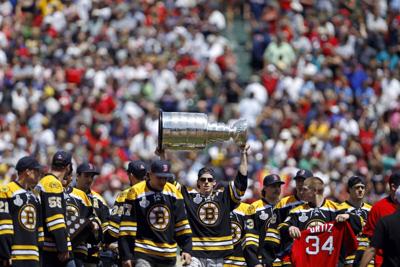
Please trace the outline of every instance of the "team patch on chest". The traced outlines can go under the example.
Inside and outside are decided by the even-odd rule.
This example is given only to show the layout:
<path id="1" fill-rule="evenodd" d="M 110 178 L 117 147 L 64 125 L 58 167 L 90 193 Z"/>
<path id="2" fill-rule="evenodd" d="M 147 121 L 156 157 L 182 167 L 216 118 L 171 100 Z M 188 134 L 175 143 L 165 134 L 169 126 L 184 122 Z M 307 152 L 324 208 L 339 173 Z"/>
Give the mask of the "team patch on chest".
<path id="1" fill-rule="evenodd" d="M 150 225 L 154 230 L 159 231 L 165 231 L 167 228 L 170 222 L 171 215 L 170 211 L 168 207 L 164 205 L 156 205 L 152 207 L 151 207 L 148 212 L 147 214 L 147 218 Z"/>
<path id="2" fill-rule="evenodd" d="M 219 205 L 215 202 L 208 201 L 210 202 L 205 202 L 199 206 L 198 211 L 198 217 L 200 220 L 200 222 L 208 226 L 211 226 L 216 224 L 219 220 L 221 211 Z"/>

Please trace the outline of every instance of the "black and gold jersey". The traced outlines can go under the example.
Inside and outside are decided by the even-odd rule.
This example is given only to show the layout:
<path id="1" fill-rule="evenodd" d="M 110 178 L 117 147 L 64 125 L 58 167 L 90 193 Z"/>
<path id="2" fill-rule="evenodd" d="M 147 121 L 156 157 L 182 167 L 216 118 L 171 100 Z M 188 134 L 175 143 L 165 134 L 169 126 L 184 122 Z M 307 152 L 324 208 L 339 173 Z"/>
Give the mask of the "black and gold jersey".
<path id="1" fill-rule="evenodd" d="M 231 230 L 234 248 L 231 254 L 224 258 L 224 266 L 227 267 L 243 266 L 247 266 L 246 261 L 244 257 L 243 251 L 246 235 L 246 224 L 252 223 L 250 218 L 249 209 L 250 205 L 246 203 L 240 203 L 240 205 L 230 213 Z"/>
<path id="2" fill-rule="evenodd" d="M 39 182 L 35 189 L 40 193 L 41 205 L 41 213 L 44 231 L 44 237 L 43 250 L 51 252 L 62 252 L 71 251 L 72 248 L 69 236 L 67 230 L 65 217 L 66 211 L 66 203 L 64 197 L 63 187 L 60 181 L 52 174 L 46 174 Z"/>
<path id="3" fill-rule="evenodd" d="M 283 198 L 277 203 L 275 207 L 276 211 L 279 215 L 279 219 L 282 221 L 278 223 L 280 223 L 283 222 L 287 217 L 289 213 L 292 209 L 301 205 L 305 203 L 302 200 L 298 199 L 296 195 L 291 195 Z"/>
<path id="4" fill-rule="evenodd" d="M 279 232 L 277 228 L 279 224 L 285 221 L 291 210 L 305 203 L 301 200 L 295 195 L 291 195 L 283 198 L 276 204 L 275 211 L 277 215 L 277 221 L 275 227 L 278 235 Z M 281 258 L 283 266 L 290 265 L 289 258 L 284 256 L 289 254 L 292 244 L 292 239 L 288 239 L 284 237 L 280 239 L 280 247 L 277 251 L 277 255 Z M 268 244 L 275 241 L 271 239 L 267 241 Z"/>
<path id="5" fill-rule="evenodd" d="M 88 195 L 88 196 L 92 203 L 96 216 L 100 219 L 103 232 L 103 233 L 107 230 L 109 221 L 110 211 L 109 213 L 109 208 L 106 202 L 102 196 L 96 192 L 92 190 L 91 191 Z"/>
<path id="6" fill-rule="evenodd" d="M 106 202 L 102 196 L 96 192 L 92 190 L 89 194 L 87 194 L 89 198 L 92 203 L 95 215 L 98 217 L 101 223 L 102 232 L 101 239 L 104 243 L 104 234 L 107 230 L 108 229 L 109 217 L 110 215 L 108 206 Z M 100 246 L 102 244 L 88 244 L 88 251 L 87 262 L 94 263 L 98 263 L 100 260 L 99 256 Z"/>
<path id="7" fill-rule="evenodd" d="M 39 266 L 39 251 L 40 245 L 43 241 L 43 228 L 40 214 L 41 210 L 39 198 L 31 191 L 23 189 L 17 182 L 11 182 L 0 189 L 0 241 L 2 245 L 0 247 L 0 258 L 5 259 L 12 259 L 12 263 L 22 262 L 28 266 Z"/>
<path id="8" fill-rule="evenodd" d="M 254 266 L 260 263 L 260 261 L 264 263 L 273 263 L 276 248 L 280 243 L 280 239 L 278 231 L 272 227 L 276 224 L 278 218 L 275 212 L 275 205 L 270 204 L 264 199 L 260 199 L 251 204 L 249 212 L 253 221 L 253 224 L 248 224 L 246 231 L 245 256 L 248 266 Z M 268 241 L 268 249 L 266 249 L 266 241 Z"/>
<path id="9" fill-rule="evenodd" d="M 363 226 L 362 224 L 363 228 L 367 220 L 369 212 L 370 211 L 372 207 L 371 205 L 367 203 L 361 203 L 363 204 L 359 207 L 355 207 L 351 205 L 348 201 L 346 201 L 341 204 L 342 208 L 346 209 L 347 212 L 353 214 L 360 216 L 363 220 Z M 368 247 L 369 246 L 368 237 L 364 236 L 361 233 L 357 235 L 357 239 L 358 243 L 357 253 L 360 253 L 360 256 Z M 350 255 L 346 257 L 345 262 L 346 265 L 353 265 L 356 259 L 356 255 L 354 254 L 355 255 Z M 373 266 L 372 262 L 369 266 Z"/>
<path id="10" fill-rule="evenodd" d="M 309 228 L 315 226 L 325 224 L 325 223 L 334 221 L 337 215 L 344 213 L 348 213 L 346 209 L 341 205 L 337 203 L 327 199 L 325 199 L 323 203 L 320 207 L 313 207 L 306 203 L 299 206 L 291 210 L 288 216 L 284 222 L 279 225 L 280 234 L 283 236 L 288 236 L 288 229 L 290 226 L 294 226 L 298 227 L 301 231 Z M 360 233 L 363 221 L 363 220 L 360 216 L 349 213 L 350 217 L 349 221 L 355 233 Z"/>
<path id="11" fill-rule="evenodd" d="M 187 217 L 181 192 L 172 184 L 167 182 L 162 191 L 153 190 L 148 181 L 143 181 L 131 187 L 125 201 L 125 207 L 120 224 L 118 241 L 120 256 L 122 260 L 132 259 L 134 254 L 136 258 L 142 258 L 153 262 L 157 262 L 163 264 L 175 264 L 178 244 L 182 251 L 190 253 L 192 249 L 191 230 Z"/>
<path id="12" fill-rule="evenodd" d="M 238 173 L 237 177 L 226 186 L 216 190 L 207 196 L 203 195 L 195 189 L 181 186 L 181 191 L 183 195 L 190 225 L 193 233 L 193 256 L 200 258 L 223 258 L 231 254 L 233 247 L 233 242 L 230 227 L 230 212 L 239 205 L 241 198 L 244 194 L 247 187 L 247 177 Z"/>
<path id="13" fill-rule="evenodd" d="M 92 232 L 91 228 L 89 225 L 91 220 L 97 220 L 99 223 L 99 220 L 95 214 L 92 204 L 87 194 L 83 191 L 76 188 L 68 187 L 64 191 L 64 196 L 66 203 L 66 220 L 68 232 L 70 236 L 72 244 L 72 250 L 74 254 L 74 257 L 81 259 L 85 259 L 88 254 L 88 243 L 95 243 L 99 241 L 96 237 L 98 237 L 98 232 Z"/>
<path id="14" fill-rule="evenodd" d="M 115 242 L 118 239 L 120 223 L 122 215 L 125 213 L 124 208 L 124 203 L 127 195 L 131 187 L 129 187 L 118 194 L 116 198 L 110 214 L 106 230 L 104 233 L 104 240 L 107 244 Z"/>

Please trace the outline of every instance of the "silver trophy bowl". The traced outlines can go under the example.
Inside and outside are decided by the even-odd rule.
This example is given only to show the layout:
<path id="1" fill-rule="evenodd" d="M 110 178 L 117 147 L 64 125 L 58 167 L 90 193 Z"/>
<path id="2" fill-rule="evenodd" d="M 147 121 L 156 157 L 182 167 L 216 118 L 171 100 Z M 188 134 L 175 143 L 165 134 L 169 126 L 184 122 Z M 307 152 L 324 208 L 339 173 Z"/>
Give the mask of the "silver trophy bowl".
<path id="1" fill-rule="evenodd" d="M 163 150 L 167 149 L 174 150 L 200 150 L 205 148 L 209 144 L 233 140 L 238 145 L 245 145 L 247 138 L 247 123 L 245 119 L 240 119 L 229 125 L 224 123 L 210 122 L 208 116 L 203 113 L 170 112 L 164 112 L 160 111 L 159 118 L 159 126 L 158 147 Z"/>

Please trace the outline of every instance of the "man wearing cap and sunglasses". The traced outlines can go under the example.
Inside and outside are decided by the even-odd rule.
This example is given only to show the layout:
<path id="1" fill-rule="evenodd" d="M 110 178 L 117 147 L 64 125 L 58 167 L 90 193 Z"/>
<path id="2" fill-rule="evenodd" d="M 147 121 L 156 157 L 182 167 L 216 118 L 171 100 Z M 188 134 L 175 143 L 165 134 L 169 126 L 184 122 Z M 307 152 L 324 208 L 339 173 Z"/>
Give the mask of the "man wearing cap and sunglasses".
<path id="1" fill-rule="evenodd" d="M 133 266 L 132 260 L 135 259 L 134 267 L 169 267 L 175 266 L 176 261 L 177 245 L 182 249 L 182 260 L 184 265 L 190 264 L 191 260 L 192 240 L 191 241 L 192 232 L 186 214 L 183 197 L 180 191 L 172 184 L 166 181 L 172 177 L 169 162 L 162 160 L 155 160 L 151 164 L 148 180 L 139 182 L 130 189 L 124 203 L 125 210 L 120 223 L 118 245 L 120 254 L 122 261 L 122 266 L 126 267 Z"/>
<path id="2" fill-rule="evenodd" d="M 95 176 L 99 175 L 100 173 L 97 167 L 90 163 L 82 163 L 77 167 L 77 171 L 76 188 L 86 193 L 92 203 L 94 211 L 97 216 L 101 222 L 101 227 L 103 232 L 107 231 L 108 222 L 110 214 L 109 213 L 109 209 L 106 202 L 101 195 L 91 189 Z M 97 266 L 100 260 L 99 257 L 99 252 L 100 250 L 99 245 L 88 244 L 88 254 L 85 262 L 85 266 Z"/>
<path id="3" fill-rule="evenodd" d="M 129 162 L 127 170 L 128 178 L 130 183 L 129 187 L 124 190 L 118 194 L 115 200 L 109 219 L 108 225 L 105 234 L 104 238 L 106 243 L 110 244 L 117 241 L 118 237 L 121 218 L 124 213 L 125 215 L 125 210 L 124 205 L 126 197 L 131 187 L 140 182 L 145 180 L 148 171 L 146 165 L 143 161 L 139 160 Z"/>
<path id="4" fill-rule="evenodd" d="M 347 212 L 353 214 L 360 216 L 363 220 L 363 226 L 364 226 L 371 208 L 370 204 L 363 202 L 366 190 L 366 185 L 364 177 L 358 176 L 351 176 L 348 181 L 347 185 L 347 189 L 349 193 L 349 199 L 342 203 L 342 206 L 347 209 Z M 359 265 L 363 251 L 368 247 L 368 238 L 361 233 L 357 236 L 358 244 L 357 253 L 347 256 L 345 259 L 345 266 L 349 267 L 354 265 L 357 266 Z M 373 266 L 373 263 L 370 264 Z"/>
<path id="5" fill-rule="evenodd" d="M 43 242 L 43 228 L 41 219 L 39 215 L 41 211 L 40 200 L 32 191 L 37 184 L 41 174 L 42 167 L 34 157 L 30 156 L 25 156 L 18 161 L 16 167 L 18 176 L 16 180 L 8 184 L 0 189 L 0 244 L 0 266 L 10 266 L 12 260 L 12 266 L 40 266 L 39 242 Z"/>
<path id="6" fill-rule="evenodd" d="M 40 194 L 42 209 L 41 217 L 42 216 L 44 232 L 44 239 L 42 263 L 42 267 L 51 267 L 55 266 L 59 267 L 66 266 L 75 266 L 71 253 L 72 249 L 66 223 L 66 201 L 65 201 L 63 188 L 69 184 L 72 171 L 72 155 L 68 152 L 60 150 L 54 154 L 52 161 L 50 173 L 45 174 L 41 179 L 36 187 Z"/>
<path id="7" fill-rule="evenodd" d="M 236 178 L 223 188 L 216 189 L 216 184 L 214 169 L 207 167 L 201 168 L 198 173 L 197 189 L 188 187 L 178 184 L 177 187 L 180 188 L 184 198 L 189 220 L 193 233 L 193 255 L 190 267 L 204 267 L 211 266 L 222 267 L 224 264 L 224 258 L 231 255 L 234 249 L 231 229 L 230 214 L 240 203 L 241 198 L 244 194 L 247 188 L 247 160 L 250 146 L 247 144 L 240 148 L 241 158 L 238 172 Z M 165 158 L 165 151 L 161 151 L 157 150 L 156 152 L 161 158 Z"/>
<path id="8" fill-rule="evenodd" d="M 264 177 L 263 184 L 263 188 L 261 192 L 261 199 L 252 203 L 250 209 L 251 221 L 248 222 L 246 226 L 246 239 L 244 253 L 247 262 L 247 266 L 253 267 L 256 266 L 263 266 L 260 264 L 266 264 L 271 267 L 275 259 L 277 250 L 279 247 L 280 241 L 279 232 L 274 227 L 277 223 L 277 214 L 275 211 L 276 204 L 279 200 L 281 192 L 281 187 L 284 183 L 277 174 L 271 174 Z"/>

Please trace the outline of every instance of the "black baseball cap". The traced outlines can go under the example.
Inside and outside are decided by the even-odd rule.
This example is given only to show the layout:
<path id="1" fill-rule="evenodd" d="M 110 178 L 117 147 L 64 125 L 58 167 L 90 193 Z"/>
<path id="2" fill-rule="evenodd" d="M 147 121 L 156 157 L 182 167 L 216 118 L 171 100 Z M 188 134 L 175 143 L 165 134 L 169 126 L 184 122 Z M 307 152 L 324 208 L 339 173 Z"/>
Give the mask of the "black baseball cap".
<path id="1" fill-rule="evenodd" d="M 151 173 L 152 173 L 158 177 L 169 178 L 173 178 L 173 175 L 170 171 L 171 166 L 169 162 L 164 160 L 154 160 L 151 164 Z"/>
<path id="2" fill-rule="evenodd" d="M 313 177 L 313 173 L 311 171 L 304 169 L 300 169 L 293 178 L 295 180 L 299 178 L 306 179 L 308 178 Z"/>
<path id="3" fill-rule="evenodd" d="M 128 174 L 132 174 L 133 175 L 137 178 L 141 180 L 142 180 L 147 173 L 147 169 L 146 165 L 143 161 L 139 160 L 137 160 L 129 162 L 127 170 Z"/>
<path id="4" fill-rule="evenodd" d="M 348 188 L 351 188 L 357 184 L 361 184 L 365 185 L 366 183 L 365 184 L 365 180 L 364 178 L 360 176 L 354 175 L 355 176 L 351 176 L 348 181 L 347 186 L 348 184 Z"/>
<path id="5" fill-rule="evenodd" d="M 263 182 L 263 186 L 269 186 L 275 184 L 279 184 L 281 185 L 285 183 L 281 180 L 281 179 L 279 175 L 275 174 L 271 174 L 266 176 L 265 175 Z"/>
<path id="6" fill-rule="evenodd" d="M 399 186 L 400 184 L 400 172 L 398 171 L 396 172 L 395 172 L 392 174 L 391 175 L 389 178 L 389 184 L 393 184 L 392 183 L 396 185 L 397 186 Z"/>
<path id="7" fill-rule="evenodd" d="M 19 161 L 17 163 L 15 168 L 19 173 L 24 171 L 28 169 L 34 169 L 39 170 L 43 168 L 43 166 L 39 164 L 39 162 L 32 156 L 26 156 L 19 159 Z"/>
<path id="8" fill-rule="evenodd" d="M 52 166 L 63 167 L 65 167 L 72 163 L 72 154 L 69 152 L 64 151 L 62 150 L 58 150 L 54 155 L 52 161 Z"/>
<path id="9" fill-rule="evenodd" d="M 77 172 L 78 174 L 85 173 L 91 173 L 95 175 L 101 174 L 100 173 L 100 171 L 93 164 L 89 163 L 81 163 L 77 168 Z"/>

